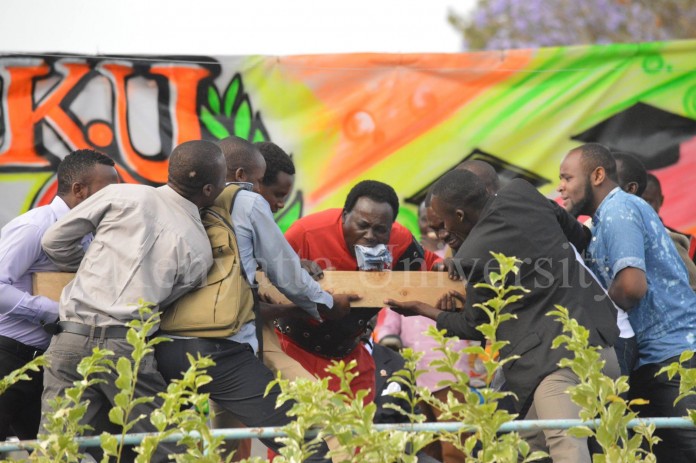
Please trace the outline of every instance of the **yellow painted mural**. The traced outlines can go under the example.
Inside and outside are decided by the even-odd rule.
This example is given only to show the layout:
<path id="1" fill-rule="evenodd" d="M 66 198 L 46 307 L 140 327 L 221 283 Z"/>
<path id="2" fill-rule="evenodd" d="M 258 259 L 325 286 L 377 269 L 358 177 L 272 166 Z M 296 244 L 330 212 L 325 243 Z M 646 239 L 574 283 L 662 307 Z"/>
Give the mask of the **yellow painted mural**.
<path id="1" fill-rule="evenodd" d="M 403 201 L 399 221 L 417 231 L 415 207 L 432 181 L 467 158 L 480 158 L 493 164 L 503 180 L 522 175 L 551 196 L 557 183 L 558 165 L 566 151 L 585 142 L 600 142 L 616 149 L 633 152 L 660 178 L 666 200 L 661 214 L 668 225 L 692 233 L 696 232 L 696 214 L 689 186 L 696 180 L 696 40 L 454 54 L 362 54 L 294 56 L 194 57 L 0 55 L 0 194 L 3 198 L 0 225 L 33 206 L 49 203 L 56 191 L 54 172 L 60 159 L 73 149 L 90 147 L 112 155 L 124 180 L 156 185 L 166 181 L 167 157 L 175 145 L 191 139 L 217 139 L 233 134 L 255 141 L 271 140 L 293 155 L 298 173 L 293 197 L 278 219 L 283 228 L 302 214 L 342 204 L 348 190 L 361 179 L 377 179 L 393 185 Z"/>

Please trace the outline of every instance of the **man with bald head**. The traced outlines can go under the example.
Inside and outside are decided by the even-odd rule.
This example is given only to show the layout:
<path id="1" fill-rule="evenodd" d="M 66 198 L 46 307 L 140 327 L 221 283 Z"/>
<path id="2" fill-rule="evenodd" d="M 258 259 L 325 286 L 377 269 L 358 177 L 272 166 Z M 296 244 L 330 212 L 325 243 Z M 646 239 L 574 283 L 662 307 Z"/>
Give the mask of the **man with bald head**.
<path id="1" fill-rule="evenodd" d="M 486 162 L 476 159 L 467 160 L 459 164 L 454 170 L 465 170 L 474 173 L 484 184 L 488 193 L 492 195 L 498 192 L 500 188 L 500 181 L 497 173 L 493 166 Z"/>
<path id="2" fill-rule="evenodd" d="M 228 185 L 220 199 L 230 195 L 232 206 L 230 215 L 238 246 L 242 270 L 252 288 L 256 289 L 256 270 L 260 267 L 269 279 L 295 306 L 283 307 L 284 313 L 321 322 L 319 306 L 325 319 L 340 317 L 349 312 L 351 295 L 332 295 L 324 291 L 300 265 L 300 260 L 286 240 L 274 220 L 269 204 L 258 192 L 259 183 L 264 176 L 266 164 L 257 146 L 239 137 L 229 137 L 218 142 L 227 163 L 226 171 Z M 212 381 L 199 390 L 209 394 L 216 412 L 215 427 L 235 427 L 242 423 L 248 427 L 283 426 L 291 422 L 287 414 L 294 403 L 288 402 L 279 407 L 275 407 L 281 389 L 276 385 L 266 391 L 268 383 L 274 379 L 274 374 L 253 354 L 259 351 L 260 330 L 262 323 L 257 317 L 262 309 L 280 307 L 261 304 L 262 308 L 255 307 L 253 311 L 239 311 L 240 330 L 226 338 L 177 337 L 171 342 L 156 345 L 156 356 L 160 364 L 160 370 L 167 380 L 178 378 L 188 365 L 187 354 L 209 355 L 217 364 L 206 371 Z M 282 446 L 273 439 L 261 439 L 264 444 L 277 451 Z M 311 461 L 326 461 L 323 456 L 327 449 L 323 447 Z M 271 326 L 268 331 L 274 340 L 276 354 L 281 350 Z M 274 354 L 266 351 L 269 357 Z"/>
<path id="3" fill-rule="evenodd" d="M 454 170 L 471 172 L 477 176 L 483 183 L 489 195 L 495 195 L 500 188 L 500 183 L 498 175 L 493 166 L 486 162 L 476 159 L 471 160 L 467 160 L 457 165 Z M 449 248 L 446 253 L 446 257 L 452 257 L 457 251 L 462 243 L 461 239 L 446 230 L 442 218 L 432 209 L 431 205 L 432 189 L 426 196 L 424 202 L 426 209 L 426 215 L 428 224 L 436 233 L 439 239 L 443 241 Z"/>
<path id="4" fill-rule="evenodd" d="M 259 193 L 260 185 L 266 170 L 266 163 L 264 158 L 259 149 L 253 144 L 242 138 L 234 136 L 230 136 L 219 141 L 218 145 L 221 149 L 224 155 L 226 163 L 226 178 L 228 182 L 243 183 L 250 184 L 249 190 Z"/>
<path id="5" fill-rule="evenodd" d="M 76 366 L 97 347 L 113 350 L 116 358 L 131 358 L 133 347 L 126 341 L 127 323 L 140 318 L 138 300 L 148 301 L 156 311 L 202 283 L 213 262 L 210 244 L 200 219 L 199 208 L 211 205 L 224 187 L 225 161 L 219 146 L 207 141 L 190 141 L 177 146 L 170 156 L 167 185 L 157 188 L 143 185 L 121 184 L 108 186 L 81 203 L 48 229 L 42 240 L 44 251 L 61 271 L 76 272 L 74 280 L 65 287 L 60 299 L 58 328 L 45 355 L 50 362 L 45 372 L 42 413 L 50 413 L 48 401 L 64 394 L 81 377 Z M 81 399 L 90 401 L 82 423 L 94 428 L 89 433 L 98 434 L 103 431 L 120 432 L 109 420 L 108 413 L 119 390 L 115 385 L 116 372 L 111 371 L 101 375 L 106 381 L 89 386 Z M 154 402 L 136 404 L 133 416 L 149 415 L 161 405 L 161 399 L 155 396 L 166 389 L 166 383 L 158 370 L 153 354 L 148 354 L 139 367 L 134 399 L 141 397 L 155 397 Z M 138 421 L 129 431 L 134 432 L 156 431 L 147 418 Z M 81 240 L 89 232 L 96 236 L 87 251 L 83 251 Z M 165 461 L 169 446 L 161 446 L 155 461 Z"/>
<path id="6" fill-rule="evenodd" d="M 574 250 L 552 204 L 529 183 L 521 179 L 513 179 L 495 195 L 490 195 L 482 181 L 472 172 L 453 170 L 434 184 L 431 204 L 435 212 L 441 217 L 448 232 L 457 236 L 462 243 L 454 258 L 460 275 L 467 279 L 465 306 L 461 311 L 443 311 L 422 302 L 386 300 L 386 304 L 407 315 L 414 313 L 434 319 L 438 328 L 463 339 L 482 340 L 483 336 L 476 327 L 488 321 L 486 314 L 476 307 L 490 298 L 490 293 L 477 284 L 490 281 L 490 274 L 499 271 L 499 264 L 491 258 L 490 251 L 519 258 L 518 284 L 530 291 L 506 308 L 506 312 L 515 314 L 517 318 L 500 325 L 496 333 L 497 339 L 510 342 L 501 352 L 501 360 L 519 354 L 519 359 L 503 365 L 506 389 L 516 394 L 513 403 L 515 412 L 526 419 L 577 419 L 580 410 L 565 391 L 580 380 L 569 368 L 559 368 L 558 361 L 571 355 L 563 349 L 551 349 L 554 338 L 562 333 L 561 325 L 545 314 L 557 304 L 568 307 L 572 317 L 588 329 L 589 343 L 597 348 L 604 361 L 606 374 L 618 377 L 618 365 L 612 345 L 618 333 L 615 321 L 616 311 L 599 284 L 591 277 Z M 533 443 L 534 450 L 547 448 L 554 461 L 591 462 L 586 439 L 572 437 L 562 430 L 544 430 L 542 439 Z"/>

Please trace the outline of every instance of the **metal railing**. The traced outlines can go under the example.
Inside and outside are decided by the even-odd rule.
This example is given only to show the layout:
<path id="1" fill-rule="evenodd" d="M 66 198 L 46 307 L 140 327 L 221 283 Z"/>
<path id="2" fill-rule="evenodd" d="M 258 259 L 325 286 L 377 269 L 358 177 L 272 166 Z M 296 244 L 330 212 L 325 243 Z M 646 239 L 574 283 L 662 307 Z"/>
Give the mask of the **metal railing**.
<path id="1" fill-rule="evenodd" d="M 578 426 L 585 426 L 594 428 L 598 422 L 597 420 L 583 421 L 576 419 L 560 419 L 558 420 L 523 420 L 507 422 L 502 425 L 498 432 L 524 431 L 538 429 L 567 429 Z M 474 430 L 472 426 L 455 422 L 434 422 L 432 423 L 379 424 L 374 427 L 381 431 L 398 430 L 412 432 L 421 432 L 425 431 L 436 432 L 440 431 L 451 432 L 462 430 Z M 211 431 L 214 436 L 221 436 L 226 440 L 235 440 L 253 438 L 271 438 L 288 436 L 281 428 L 269 427 L 261 428 L 239 428 L 219 429 Z M 696 424 L 686 418 L 646 418 L 631 420 L 628 424 L 629 429 L 637 426 L 654 424 L 656 428 L 696 428 Z M 21 450 L 32 450 L 36 445 L 38 441 L 6 442 L 0 445 L 0 452 L 9 452 Z M 147 436 L 152 434 L 144 433 L 127 434 L 123 440 L 126 445 L 137 445 Z M 83 447 L 95 447 L 100 445 L 100 439 L 97 435 L 89 437 L 79 437 L 75 439 Z M 179 432 L 162 440 L 166 442 L 176 442 L 185 436 Z M 121 436 L 115 436 L 120 443 Z"/>

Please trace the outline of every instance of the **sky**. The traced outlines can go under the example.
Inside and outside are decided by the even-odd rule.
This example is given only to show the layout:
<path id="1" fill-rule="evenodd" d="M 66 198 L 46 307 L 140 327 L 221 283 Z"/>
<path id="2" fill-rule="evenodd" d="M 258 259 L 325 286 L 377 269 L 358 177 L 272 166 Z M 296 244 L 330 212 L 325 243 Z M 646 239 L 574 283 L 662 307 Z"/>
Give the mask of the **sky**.
<path id="1" fill-rule="evenodd" d="M 121 0 L 0 0 L 0 53 L 17 52 L 67 52 L 85 54 L 139 54 L 272 55 L 363 52 L 411 53 L 434 52 L 452 53 L 461 51 L 461 37 L 447 22 L 448 9 L 467 13 L 477 0 L 356 0 L 344 1 L 322 0 Z"/>

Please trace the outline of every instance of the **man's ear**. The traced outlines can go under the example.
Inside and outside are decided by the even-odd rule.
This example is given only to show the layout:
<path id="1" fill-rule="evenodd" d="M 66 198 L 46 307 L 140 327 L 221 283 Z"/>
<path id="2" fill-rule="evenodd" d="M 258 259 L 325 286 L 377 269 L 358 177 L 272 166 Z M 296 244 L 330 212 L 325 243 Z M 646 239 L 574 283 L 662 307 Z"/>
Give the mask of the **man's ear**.
<path id="1" fill-rule="evenodd" d="M 458 221 L 463 222 L 466 216 L 466 214 L 464 210 L 462 209 L 455 209 L 455 214 L 458 220 Z"/>
<path id="2" fill-rule="evenodd" d="M 636 182 L 629 182 L 625 187 L 625 191 L 630 194 L 634 194 L 633 195 L 637 194 L 638 188 L 638 183 Z"/>
<path id="3" fill-rule="evenodd" d="M 604 182 L 607 177 L 606 176 L 606 172 L 604 168 L 600 166 L 597 166 L 593 171 L 590 176 L 590 179 L 593 185 L 596 186 L 600 185 Z"/>
<path id="4" fill-rule="evenodd" d="M 79 182 L 74 182 L 71 186 L 71 192 L 74 197 L 78 200 L 78 202 L 83 200 L 87 198 L 88 194 L 87 189 L 85 185 Z"/>
<path id="5" fill-rule="evenodd" d="M 212 195 L 213 189 L 213 185 L 211 184 L 205 184 L 202 188 L 202 192 L 206 197 L 210 197 Z"/>
<path id="6" fill-rule="evenodd" d="M 245 168 L 240 167 L 235 170 L 235 181 L 238 182 L 243 182 L 247 181 L 246 173 L 244 169 Z"/>

